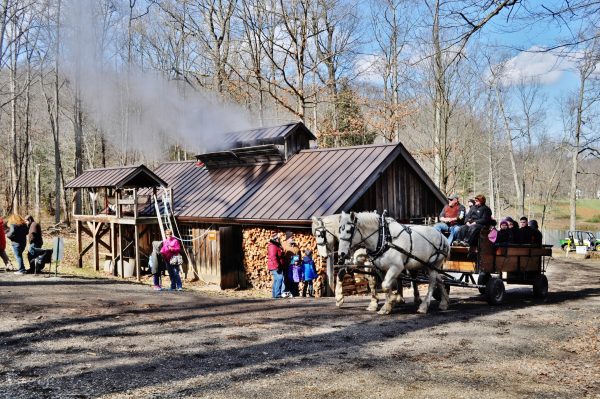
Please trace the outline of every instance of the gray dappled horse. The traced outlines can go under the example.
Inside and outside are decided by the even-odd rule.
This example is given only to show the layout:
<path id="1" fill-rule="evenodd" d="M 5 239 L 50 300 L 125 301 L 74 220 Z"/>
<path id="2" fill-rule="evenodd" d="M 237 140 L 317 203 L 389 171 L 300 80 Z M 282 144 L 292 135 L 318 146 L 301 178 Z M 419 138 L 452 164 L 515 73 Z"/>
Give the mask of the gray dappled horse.
<path id="1" fill-rule="evenodd" d="M 390 218 L 383 218 L 377 214 L 365 212 L 357 213 L 348 213 L 342 212 L 339 222 L 339 255 L 342 259 L 355 248 L 361 247 L 366 249 L 373 258 L 373 263 L 386 272 L 382 287 L 386 294 L 386 301 L 379 314 L 391 314 L 396 297 L 391 293 L 392 284 L 404 269 L 411 270 L 423 270 L 429 275 L 429 286 L 427 294 L 424 300 L 418 308 L 418 313 L 426 313 L 433 296 L 434 289 L 438 287 L 441 294 L 440 309 L 444 310 L 448 309 L 448 295 L 438 271 L 447 257 L 449 250 L 447 239 L 438 231 L 432 227 L 419 225 L 403 225 Z"/>
<path id="2" fill-rule="evenodd" d="M 338 244 L 339 224 L 341 214 L 318 217 L 312 217 L 312 232 L 316 239 L 318 254 L 322 257 L 328 257 L 329 254 L 335 252 Z M 376 287 L 377 283 L 375 276 L 371 275 L 366 275 L 371 294 L 371 300 L 367 308 L 368 311 L 377 311 L 379 305 Z M 360 248 L 353 252 L 353 263 L 360 267 L 371 265 L 368 259 L 367 252 L 365 248 Z M 344 297 L 342 287 L 342 282 L 343 274 L 338 273 L 336 286 L 335 290 L 336 306 L 340 307 L 344 301 Z M 397 289 L 394 293 L 396 303 L 404 303 L 404 299 L 402 296 L 402 288 L 401 281 L 397 281 Z M 414 299 L 417 304 L 421 302 L 418 289 L 418 284 L 413 281 Z"/>

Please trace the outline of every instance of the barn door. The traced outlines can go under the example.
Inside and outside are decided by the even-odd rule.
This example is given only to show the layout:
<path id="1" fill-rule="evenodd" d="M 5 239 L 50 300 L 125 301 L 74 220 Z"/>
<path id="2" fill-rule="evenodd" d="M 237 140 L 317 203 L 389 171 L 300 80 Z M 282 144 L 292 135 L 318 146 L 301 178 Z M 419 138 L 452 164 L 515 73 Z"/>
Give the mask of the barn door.
<path id="1" fill-rule="evenodd" d="M 219 227 L 220 242 L 221 270 L 221 289 L 235 288 L 237 287 L 246 288 L 243 263 L 242 230 L 239 226 Z"/>

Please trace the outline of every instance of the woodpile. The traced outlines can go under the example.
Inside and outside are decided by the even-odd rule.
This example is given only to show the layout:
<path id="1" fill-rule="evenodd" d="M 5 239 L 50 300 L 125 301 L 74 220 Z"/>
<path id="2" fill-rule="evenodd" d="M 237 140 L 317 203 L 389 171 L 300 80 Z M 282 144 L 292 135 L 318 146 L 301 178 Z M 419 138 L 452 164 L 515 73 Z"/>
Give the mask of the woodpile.
<path id="1" fill-rule="evenodd" d="M 354 276 L 350 274 L 345 274 L 342 283 L 342 291 L 344 296 L 355 295 L 361 295 L 366 294 L 370 292 L 368 281 L 364 276 L 356 274 Z"/>
<path id="2" fill-rule="evenodd" d="M 243 260 L 246 280 L 250 287 L 258 289 L 271 289 L 271 276 L 267 268 L 267 245 L 272 234 L 276 232 L 279 236 L 282 243 L 285 239 L 285 231 L 277 229 L 253 228 L 245 228 L 243 231 L 243 242 L 244 256 Z M 309 230 L 294 230 L 293 235 L 294 239 L 299 247 L 302 251 L 309 249 L 313 252 L 313 256 L 320 278 L 327 279 L 324 275 L 326 271 L 326 267 L 317 254 L 316 242 L 314 237 Z M 317 281 L 315 281 L 315 294 L 320 293 L 320 289 L 317 289 Z"/>

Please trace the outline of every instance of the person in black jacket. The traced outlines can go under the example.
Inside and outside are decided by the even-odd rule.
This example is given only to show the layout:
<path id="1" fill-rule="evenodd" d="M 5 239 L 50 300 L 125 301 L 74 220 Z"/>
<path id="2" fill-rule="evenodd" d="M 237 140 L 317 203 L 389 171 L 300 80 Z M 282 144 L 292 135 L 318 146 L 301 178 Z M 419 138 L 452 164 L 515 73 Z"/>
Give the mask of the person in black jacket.
<path id="1" fill-rule="evenodd" d="M 531 230 L 532 236 L 532 244 L 536 246 L 541 246 L 543 243 L 543 236 L 540 230 L 539 231 L 538 222 L 535 220 L 529 220 L 528 224 Z"/>
<path id="2" fill-rule="evenodd" d="M 483 227 L 491 225 L 492 221 L 492 213 L 490 208 L 485 205 L 487 199 L 482 195 L 477 195 L 475 198 L 475 206 L 470 209 L 466 224 L 459 231 L 459 235 L 462 240 L 458 243 L 461 245 L 476 246 L 478 241 L 480 231 Z"/>
<path id="3" fill-rule="evenodd" d="M 28 260 L 33 269 L 32 261 L 39 255 L 43 254 L 42 249 L 43 244 L 42 231 L 40 223 L 36 222 L 30 214 L 25 217 L 25 221 L 28 227 L 28 234 L 27 239 L 29 243 Z"/>
<path id="4" fill-rule="evenodd" d="M 534 238 L 534 234 L 532 228 L 528 224 L 528 218 L 524 216 L 519 219 L 519 228 L 516 239 L 516 242 L 520 244 L 525 244 L 529 245 L 533 244 Z"/>
<path id="5" fill-rule="evenodd" d="M 27 225 L 24 219 L 19 215 L 13 214 L 8 217 L 7 222 L 9 226 L 9 232 L 7 236 L 12 242 L 13 251 L 18 265 L 18 269 L 14 274 L 25 274 L 26 272 L 22 255 L 26 247 L 28 231 Z"/>
<path id="6" fill-rule="evenodd" d="M 505 246 L 508 244 L 513 242 L 513 235 L 512 231 L 509 227 L 508 225 L 508 221 L 504 218 L 500 223 L 500 228 L 498 232 L 495 244 L 498 246 Z"/>

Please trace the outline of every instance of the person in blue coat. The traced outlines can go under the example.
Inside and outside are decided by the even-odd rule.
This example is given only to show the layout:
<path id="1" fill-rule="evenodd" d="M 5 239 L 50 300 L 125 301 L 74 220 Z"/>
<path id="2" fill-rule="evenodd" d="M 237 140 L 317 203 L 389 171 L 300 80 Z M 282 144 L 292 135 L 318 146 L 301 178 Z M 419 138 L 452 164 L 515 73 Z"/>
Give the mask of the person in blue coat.
<path id="1" fill-rule="evenodd" d="M 307 290 L 310 297 L 314 297 L 314 293 L 313 282 L 317 277 L 316 267 L 314 262 L 312 258 L 312 251 L 309 250 L 305 250 L 305 255 L 302 260 L 302 264 L 304 273 L 304 281 L 302 293 L 303 298 L 307 296 Z"/>

